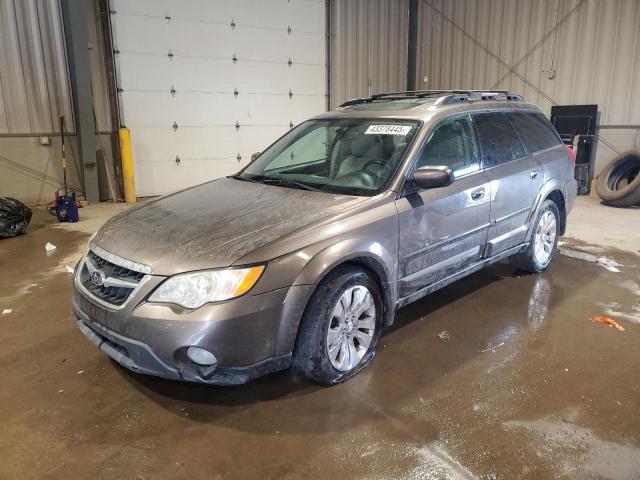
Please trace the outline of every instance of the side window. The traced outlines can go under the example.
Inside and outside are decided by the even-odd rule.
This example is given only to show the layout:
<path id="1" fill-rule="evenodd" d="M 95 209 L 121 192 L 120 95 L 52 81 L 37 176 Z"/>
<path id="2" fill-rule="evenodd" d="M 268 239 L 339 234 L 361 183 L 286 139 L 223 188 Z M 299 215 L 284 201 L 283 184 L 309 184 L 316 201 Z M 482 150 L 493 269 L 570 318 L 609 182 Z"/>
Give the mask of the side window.
<path id="1" fill-rule="evenodd" d="M 506 114 L 520 137 L 527 153 L 531 154 L 544 149 L 559 145 L 561 142 L 551 123 L 540 113 L 513 112 Z"/>
<path id="2" fill-rule="evenodd" d="M 526 156 L 521 143 L 509 121 L 504 113 L 498 112 L 496 113 L 487 113 L 477 114 L 473 116 L 480 145 L 482 149 L 484 163 L 484 167 L 489 167 L 499 165 Z"/>
<path id="3" fill-rule="evenodd" d="M 429 166 L 449 166 L 457 177 L 480 169 L 478 150 L 470 120 L 465 116 L 448 121 L 436 127 L 436 129 L 431 135 L 423 147 L 416 163 L 416 167 Z"/>

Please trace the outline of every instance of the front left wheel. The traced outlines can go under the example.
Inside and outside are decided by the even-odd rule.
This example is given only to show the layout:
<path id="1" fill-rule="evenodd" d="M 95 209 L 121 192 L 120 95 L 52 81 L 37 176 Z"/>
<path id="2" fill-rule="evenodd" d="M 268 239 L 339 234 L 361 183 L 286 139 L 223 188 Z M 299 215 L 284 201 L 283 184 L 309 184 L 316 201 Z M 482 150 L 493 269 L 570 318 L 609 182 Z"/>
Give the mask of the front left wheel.
<path id="1" fill-rule="evenodd" d="M 292 362 L 293 369 L 321 385 L 331 385 L 341 382 L 354 375 L 367 366 L 374 357 L 381 330 L 382 304 L 380 289 L 369 272 L 354 266 L 341 266 L 329 274 L 318 286 L 311 298 L 302 318 Z"/>

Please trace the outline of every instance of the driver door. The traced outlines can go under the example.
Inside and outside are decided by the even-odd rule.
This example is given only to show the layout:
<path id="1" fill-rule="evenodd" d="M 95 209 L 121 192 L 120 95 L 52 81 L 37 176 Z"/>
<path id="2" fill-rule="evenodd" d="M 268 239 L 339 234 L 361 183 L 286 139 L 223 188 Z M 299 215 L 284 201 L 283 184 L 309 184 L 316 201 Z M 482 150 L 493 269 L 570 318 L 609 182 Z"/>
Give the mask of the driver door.
<path id="1" fill-rule="evenodd" d="M 480 259 L 486 245 L 490 219 L 490 192 L 489 178 L 481 168 L 478 148 L 470 117 L 465 115 L 446 120 L 436 125 L 427 139 L 416 159 L 415 168 L 426 166 L 448 166 L 454 171 L 455 181 L 447 187 L 419 190 L 409 185 L 403 196 L 396 201 L 399 218 L 399 298 L 406 297 L 427 286 L 435 284 Z"/>

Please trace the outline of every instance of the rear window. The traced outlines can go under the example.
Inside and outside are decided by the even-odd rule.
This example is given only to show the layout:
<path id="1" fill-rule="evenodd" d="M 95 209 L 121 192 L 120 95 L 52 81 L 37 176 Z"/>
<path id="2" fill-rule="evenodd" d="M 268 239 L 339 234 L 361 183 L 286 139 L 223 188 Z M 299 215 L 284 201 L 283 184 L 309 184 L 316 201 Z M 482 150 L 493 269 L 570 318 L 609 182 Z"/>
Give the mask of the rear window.
<path id="1" fill-rule="evenodd" d="M 484 167 L 490 167 L 506 163 L 525 156 L 524 149 L 511 124 L 504 114 L 500 112 L 494 113 L 483 113 L 474 115 L 473 117 L 479 142 L 482 150 L 483 160 Z"/>
<path id="2" fill-rule="evenodd" d="M 510 112 L 506 114 L 514 127 L 518 133 L 527 153 L 531 154 L 560 144 L 561 142 L 553 127 L 543 114 L 539 113 Z"/>

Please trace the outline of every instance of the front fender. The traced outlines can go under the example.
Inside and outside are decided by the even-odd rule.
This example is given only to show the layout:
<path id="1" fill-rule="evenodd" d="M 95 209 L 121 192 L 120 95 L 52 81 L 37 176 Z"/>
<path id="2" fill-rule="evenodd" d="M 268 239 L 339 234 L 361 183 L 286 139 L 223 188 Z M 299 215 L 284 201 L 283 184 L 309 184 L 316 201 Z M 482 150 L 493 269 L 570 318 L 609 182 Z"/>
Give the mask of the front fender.
<path id="1" fill-rule="evenodd" d="M 384 307 L 383 326 L 387 326 L 392 323 L 395 310 L 397 283 L 396 275 L 397 269 L 397 260 L 383 244 L 367 238 L 357 237 L 342 240 L 322 250 L 309 260 L 292 285 L 316 285 L 321 282 L 323 278 L 339 265 L 350 262 L 359 264 L 371 270 L 378 278 L 383 296 Z"/>

